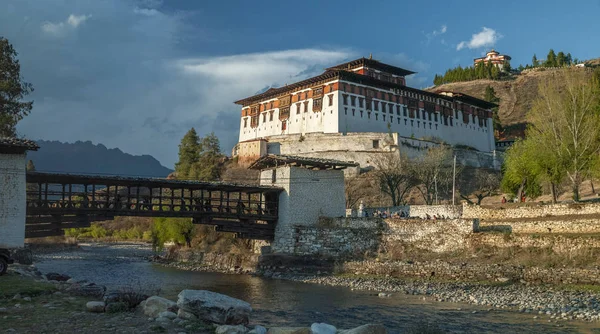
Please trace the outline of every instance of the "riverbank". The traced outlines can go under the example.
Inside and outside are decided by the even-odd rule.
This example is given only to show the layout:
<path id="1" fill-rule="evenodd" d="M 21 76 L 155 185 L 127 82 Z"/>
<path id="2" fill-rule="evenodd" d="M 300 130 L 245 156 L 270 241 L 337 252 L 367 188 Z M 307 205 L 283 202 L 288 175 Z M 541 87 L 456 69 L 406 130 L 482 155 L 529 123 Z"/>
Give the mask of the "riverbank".
<path id="1" fill-rule="evenodd" d="M 389 277 L 392 275 L 372 274 L 366 269 L 373 265 L 367 261 L 355 261 L 349 267 L 357 272 L 348 273 L 348 267 L 330 262 L 329 268 L 323 265 L 308 269 L 309 274 L 300 266 L 290 265 L 291 260 L 277 262 L 272 259 L 267 263 L 259 260 L 257 270 L 243 270 L 239 267 L 215 266 L 213 261 L 216 257 L 211 253 L 198 258 L 209 259 L 207 263 L 200 261 L 175 262 L 161 261 L 162 265 L 182 270 L 203 271 L 217 271 L 225 273 L 249 273 L 265 277 L 307 283 L 350 288 L 354 290 L 375 292 L 383 296 L 402 295 L 417 295 L 429 300 L 439 302 L 466 303 L 496 309 L 508 309 L 530 315 L 532 319 L 546 319 L 553 321 L 581 320 L 592 322 L 600 322 L 600 286 L 571 284 L 535 284 L 515 279 L 508 273 L 500 274 L 501 270 L 493 270 L 484 266 L 480 267 L 481 275 L 471 275 L 471 280 L 460 281 L 466 277 L 459 276 L 451 281 L 445 276 L 435 277 L 435 272 L 426 271 L 426 278 L 418 277 L 405 278 Z M 234 263 L 240 262 L 231 256 L 227 261 Z M 436 261 L 435 268 L 444 267 L 443 263 Z M 334 268 L 346 273 L 334 274 Z M 377 263 L 381 266 L 386 266 L 386 263 Z"/>
<path id="2" fill-rule="evenodd" d="M 149 262 L 148 258 L 153 254 L 148 246 L 127 244 L 83 244 L 80 250 L 36 255 L 36 264 L 43 272 L 54 271 L 67 273 L 77 279 L 87 279 L 107 286 L 109 290 L 125 286 L 143 287 L 160 290 L 159 295 L 172 299 L 183 289 L 210 290 L 251 302 L 256 319 L 266 326 L 303 326 L 315 322 L 326 322 L 342 328 L 353 328 L 379 318 L 394 333 L 401 333 L 418 324 L 431 324 L 443 332 L 489 332 L 494 333 L 543 331 L 548 333 L 577 332 L 597 327 L 597 322 L 580 322 L 575 315 L 571 322 L 532 312 L 527 313 L 512 305 L 498 308 L 475 303 L 460 296 L 461 290 L 471 291 L 474 296 L 490 294 L 509 296 L 510 290 L 485 291 L 485 285 L 478 287 L 453 283 L 435 282 L 418 282 L 387 278 L 336 276 L 316 271 L 311 276 L 303 275 L 287 263 L 270 269 L 265 273 L 269 278 L 256 275 L 221 274 L 209 272 L 201 264 L 183 263 L 172 263 L 168 266 Z M 512 293 L 518 293 L 523 287 L 519 284 L 513 284 L 507 289 L 517 289 Z M 176 266 L 190 270 L 182 270 L 170 268 Z M 455 299 L 450 298 L 452 293 L 457 293 Z M 543 294 L 541 290 L 533 293 Z"/>

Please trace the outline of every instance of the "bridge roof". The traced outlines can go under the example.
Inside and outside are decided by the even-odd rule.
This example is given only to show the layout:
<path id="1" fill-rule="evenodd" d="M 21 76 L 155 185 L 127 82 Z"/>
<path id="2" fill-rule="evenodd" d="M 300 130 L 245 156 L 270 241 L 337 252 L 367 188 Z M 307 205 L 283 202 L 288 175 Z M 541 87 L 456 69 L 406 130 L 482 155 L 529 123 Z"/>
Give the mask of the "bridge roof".
<path id="1" fill-rule="evenodd" d="M 35 151 L 39 149 L 39 146 L 35 142 L 30 140 L 11 137 L 0 137 L 0 153 L 23 153 L 28 150 L 33 150 Z"/>
<path id="2" fill-rule="evenodd" d="M 360 164 L 353 162 L 349 162 L 330 159 L 323 159 L 310 157 L 306 157 L 270 154 L 259 159 L 248 167 L 250 169 L 264 169 L 282 166 L 292 166 L 303 167 L 309 169 L 316 169 L 323 170 L 327 169 L 340 170 L 349 167 L 356 167 Z"/>
<path id="3" fill-rule="evenodd" d="M 260 186 L 221 182 L 206 182 L 198 181 L 176 180 L 157 178 L 126 177 L 114 176 L 92 175 L 63 174 L 53 173 L 27 172 L 27 183 L 36 183 L 41 182 L 45 183 L 66 184 L 98 185 L 113 186 L 130 186 L 160 188 L 158 187 L 167 188 L 194 190 L 236 191 L 248 193 L 269 192 L 281 192 L 284 188 L 269 186 Z"/>

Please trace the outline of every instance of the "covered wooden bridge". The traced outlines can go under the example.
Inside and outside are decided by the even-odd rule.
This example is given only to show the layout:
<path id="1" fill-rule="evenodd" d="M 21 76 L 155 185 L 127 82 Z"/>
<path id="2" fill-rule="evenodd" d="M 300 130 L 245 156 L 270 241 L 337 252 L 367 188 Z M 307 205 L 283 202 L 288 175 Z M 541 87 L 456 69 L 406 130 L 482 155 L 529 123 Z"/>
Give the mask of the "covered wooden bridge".
<path id="1" fill-rule="evenodd" d="M 238 237 L 251 239 L 272 240 L 278 217 L 278 205 L 279 193 L 284 189 L 275 187 L 245 185 L 217 182 L 202 182 L 147 178 L 132 178 L 108 176 L 96 176 L 27 172 L 27 177 L 26 238 L 62 235 L 65 228 L 88 227 L 92 221 L 112 220 L 116 216 L 166 217 L 191 217 L 194 223 L 212 225 L 219 231 L 236 233 Z"/>

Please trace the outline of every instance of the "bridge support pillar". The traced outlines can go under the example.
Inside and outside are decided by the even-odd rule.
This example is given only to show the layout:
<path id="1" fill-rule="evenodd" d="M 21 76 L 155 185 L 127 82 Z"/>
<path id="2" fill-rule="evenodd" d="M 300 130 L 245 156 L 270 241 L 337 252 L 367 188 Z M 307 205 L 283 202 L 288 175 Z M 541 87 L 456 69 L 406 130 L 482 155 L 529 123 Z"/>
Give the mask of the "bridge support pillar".
<path id="1" fill-rule="evenodd" d="M 345 187 L 343 170 L 327 169 L 309 169 L 301 167 L 286 165 L 261 171 L 260 184 L 278 186 L 285 190 L 279 194 L 278 219 L 272 249 L 273 253 L 284 253 L 293 254 L 297 242 L 296 237 L 296 228 L 304 226 L 317 226 L 320 217 L 345 217 Z"/>
<path id="2" fill-rule="evenodd" d="M 0 138 L 0 248 L 19 248 L 24 246 L 26 215 L 26 150 L 37 149 L 37 146 L 32 142 L 24 140 L 9 138 Z"/>

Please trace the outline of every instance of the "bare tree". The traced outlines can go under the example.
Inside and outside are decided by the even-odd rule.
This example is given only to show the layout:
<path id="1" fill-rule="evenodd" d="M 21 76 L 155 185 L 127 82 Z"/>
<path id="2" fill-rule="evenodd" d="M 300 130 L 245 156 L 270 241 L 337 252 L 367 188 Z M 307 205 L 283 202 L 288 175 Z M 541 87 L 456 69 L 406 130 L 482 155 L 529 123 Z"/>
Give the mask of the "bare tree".
<path id="1" fill-rule="evenodd" d="M 362 174 L 363 175 L 352 176 L 345 178 L 346 208 L 350 209 L 355 207 L 359 202 L 369 196 L 369 190 L 371 187 L 370 183 L 366 175 Z"/>
<path id="2" fill-rule="evenodd" d="M 437 147 L 430 148 L 427 153 L 421 156 L 413 161 L 412 168 L 417 190 L 419 191 L 427 205 L 433 205 L 436 195 L 436 188 L 441 188 L 448 189 L 448 186 L 452 184 L 453 171 L 452 168 L 452 149 L 444 144 Z"/>
<path id="3" fill-rule="evenodd" d="M 588 77 L 585 71 L 565 71 L 558 72 L 555 77 L 540 85 L 539 99 L 535 103 L 528 116 L 531 125 L 527 133 L 528 138 L 535 139 L 556 158 L 557 165 L 563 168 L 571 184 L 574 200 L 579 201 L 579 188 L 586 174 L 592 167 L 597 159 L 600 152 L 600 114 L 597 110 L 600 106 L 600 95 L 598 83 Z"/>
<path id="4" fill-rule="evenodd" d="M 487 197 L 497 194 L 500 186 L 501 177 L 498 172 L 478 168 L 463 174 L 459 183 L 460 193 L 460 197 L 466 200 L 470 204 L 474 204 L 481 205 L 482 200 Z M 473 195 L 476 199 L 476 203 L 469 198 Z"/>
<path id="5" fill-rule="evenodd" d="M 400 152 L 388 152 L 390 153 L 382 154 L 374 159 L 374 164 L 375 168 L 374 173 L 376 179 L 379 185 L 380 190 L 390 198 L 393 206 L 403 205 L 406 204 L 405 198 L 408 193 L 414 186 L 414 179 L 411 174 L 412 169 L 411 164 L 407 157 Z"/>

